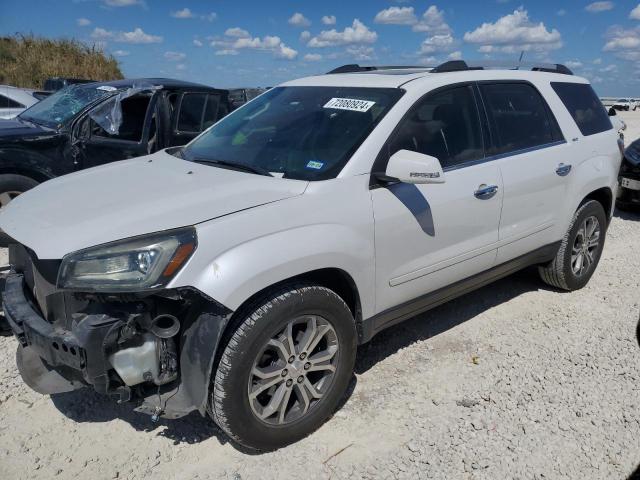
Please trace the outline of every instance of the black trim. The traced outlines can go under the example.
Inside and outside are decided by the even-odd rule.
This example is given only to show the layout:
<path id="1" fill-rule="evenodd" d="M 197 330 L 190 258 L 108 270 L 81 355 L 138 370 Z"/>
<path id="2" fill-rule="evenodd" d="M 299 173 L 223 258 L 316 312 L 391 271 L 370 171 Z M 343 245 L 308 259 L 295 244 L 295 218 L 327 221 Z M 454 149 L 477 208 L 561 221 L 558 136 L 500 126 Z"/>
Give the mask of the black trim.
<path id="1" fill-rule="evenodd" d="M 379 313 L 363 321 L 360 343 L 366 343 L 378 333 L 385 329 L 456 298 L 532 265 L 544 263 L 553 260 L 560 246 L 560 241 L 548 245 L 475 275 L 429 293 L 410 301 Z"/>

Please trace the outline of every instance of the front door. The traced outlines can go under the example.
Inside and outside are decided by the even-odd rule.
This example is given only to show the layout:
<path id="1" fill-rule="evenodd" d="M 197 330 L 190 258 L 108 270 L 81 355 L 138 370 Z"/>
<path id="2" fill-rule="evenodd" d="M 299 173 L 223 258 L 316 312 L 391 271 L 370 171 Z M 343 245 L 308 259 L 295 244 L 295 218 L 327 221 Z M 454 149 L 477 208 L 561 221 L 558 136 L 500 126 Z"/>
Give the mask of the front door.
<path id="1" fill-rule="evenodd" d="M 398 129 L 385 148 L 389 156 L 401 149 L 411 150 L 439 158 L 444 170 L 445 184 L 414 185 L 398 183 L 371 189 L 375 221 L 376 273 L 376 311 L 381 312 L 406 303 L 425 294 L 491 268 L 495 263 L 502 198 L 502 182 L 500 172 L 495 162 L 484 162 L 485 138 L 473 85 L 464 85 L 437 91 L 419 101 L 402 121 Z"/>
<path id="2" fill-rule="evenodd" d="M 158 146 L 158 116 L 155 108 L 157 95 L 147 92 L 142 92 L 120 101 L 119 114 L 115 98 L 108 100 L 106 105 L 101 104 L 93 109 L 81 122 L 80 128 L 82 140 L 77 143 L 81 153 L 81 168 L 88 168 L 115 161 L 142 156 L 155 151 Z M 109 111 L 108 116 L 103 113 Z"/>

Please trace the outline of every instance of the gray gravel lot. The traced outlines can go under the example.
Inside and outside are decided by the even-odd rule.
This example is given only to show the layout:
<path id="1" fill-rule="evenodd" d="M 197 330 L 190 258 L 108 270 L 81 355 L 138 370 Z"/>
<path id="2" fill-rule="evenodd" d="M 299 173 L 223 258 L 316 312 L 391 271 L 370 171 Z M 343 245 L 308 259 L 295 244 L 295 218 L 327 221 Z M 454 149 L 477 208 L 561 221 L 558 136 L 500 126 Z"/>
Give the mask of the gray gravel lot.
<path id="1" fill-rule="evenodd" d="M 625 479 L 640 462 L 640 350 L 634 334 L 640 315 L 640 215 L 618 213 L 612 223 L 600 265 L 590 284 L 579 292 L 563 293 L 544 287 L 534 270 L 527 270 L 445 305 L 380 334 L 360 350 L 351 389 L 343 407 L 320 430 L 303 441 L 273 453 L 251 455 L 237 448 L 209 421 L 195 414 L 180 420 L 153 424 L 147 416 L 131 412 L 127 406 L 119 406 L 87 390 L 47 398 L 30 391 L 21 381 L 14 362 L 15 339 L 0 337 L 0 478 L 110 478 L 243 479 L 300 478 L 577 479 Z"/>

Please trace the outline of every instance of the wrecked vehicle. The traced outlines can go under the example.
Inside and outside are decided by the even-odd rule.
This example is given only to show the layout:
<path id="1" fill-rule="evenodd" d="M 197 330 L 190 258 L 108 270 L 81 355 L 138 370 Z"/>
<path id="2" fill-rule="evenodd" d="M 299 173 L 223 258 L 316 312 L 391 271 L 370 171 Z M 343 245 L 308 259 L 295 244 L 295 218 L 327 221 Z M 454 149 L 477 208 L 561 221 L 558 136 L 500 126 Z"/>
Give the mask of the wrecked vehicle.
<path id="1" fill-rule="evenodd" d="M 585 287 L 599 263 L 611 214 L 621 156 L 617 133 L 588 82 L 558 64 L 536 70 L 482 70 L 454 60 L 435 69 L 348 67 L 341 73 L 298 79 L 271 89 L 236 110 L 187 145 L 61 177 L 25 193 L 0 212 L 0 227 L 14 238 L 4 296 L 4 313 L 19 343 L 16 360 L 23 380 L 44 395 L 87 386 L 156 416 L 175 418 L 194 411 L 209 415 L 233 440 L 253 449 L 270 450 L 297 441 L 319 427 L 338 407 L 352 380 L 357 348 L 382 330 L 528 266 L 538 265 L 542 281 L 568 292 Z"/>
<path id="2" fill-rule="evenodd" d="M 51 178 L 111 162 L 148 154 L 167 147 L 185 144 L 228 113 L 230 108 L 227 91 L 187 82 L 167 79 L 137 79 L 95 83 L 71 85 L 42 100 L 11 120 L 0 120 L 0 207 L 4 207 L 18 195 Z"/>
<path id="3" fill-rule="evenodd" d="M 620 169 L 619 188 L 617 194 L 616 204 L 619 209 L 640 209 L 640 138 L 629 145 L 624 152 L 624 158 Z"/>

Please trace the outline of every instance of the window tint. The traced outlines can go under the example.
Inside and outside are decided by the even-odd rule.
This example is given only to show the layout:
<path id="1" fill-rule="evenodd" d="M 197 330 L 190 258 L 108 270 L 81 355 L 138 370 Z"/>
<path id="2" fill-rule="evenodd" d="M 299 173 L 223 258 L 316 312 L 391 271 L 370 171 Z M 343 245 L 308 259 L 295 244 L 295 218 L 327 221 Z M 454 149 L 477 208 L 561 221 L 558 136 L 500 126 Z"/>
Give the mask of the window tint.
<path id="1" fill-rule="evenodd" d="M 551 86 L 558 95 L 576 123 L 582 134 L 586 136 L 591 135 L 612 129 L 612 124 L 604 107 L 589 84 L 583 84 L 552 82 Z"/>
<path id="2" fill-rule="evenodd" d="M 121 101 L 122 121 L 118 129 L 117 133 L 111 133 L 107 131 L 92 119 L 93 136 L 140 142 L 142 138 L 143 130 L 147 111 L 151 97 L 151 94 L 139 94 L 125 99 Z"/>
<path id="3" fill-rule="evenodd" d="M 497 84 L 485 84 L 480 86 L 488 115 L 494 127 L 494 147 L 490 154 L 497 154 L 510 152 L 551 143 L 558 139 L 559 131 L 554 136 L 554 131 L 557 127 L 555 121 L 541 96 L 533 86 L 523 83 L 512 84 L 504 83 Z"/>
<path id="4" fill-rule="evenodd" d="M 2 95 L 0 95 L 0 108 L 24 108 L 24 105 L 20 104 L 20 103 Z"/>
<path id="5" fill-rule="evenodd" d="M 177 129 L 178 131 L 187 132 L 200 132 L 202 123 L 203 110 L 205 106 L 206 96 L 205 94 L 195 94 L 185 94 L 182 99 L 178 120 Z"/>
<path id="6" fill-rule="evenodd" d="M 414 151 L 438 158 L 443 168 L 482 158 L 484 154 L 482 136 L 478 112 L 471 86 L 463 86 L 440 92 L 423 99 L 411 111 L 408 118 L 404 119 L 390 145 L 389 156 L 401 149 Z"/>
<path id="7" fill-rule="evenodd" d="M 215 123 L 218 117 L 218 111 L 219 103 L 220 99 L 218 95 L 207 95 L 207 101 L 204 113 L 203 121 L 202 130 L 206 129 Z"/>

